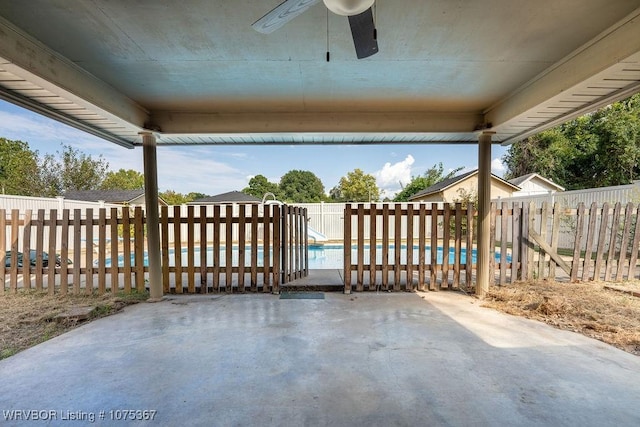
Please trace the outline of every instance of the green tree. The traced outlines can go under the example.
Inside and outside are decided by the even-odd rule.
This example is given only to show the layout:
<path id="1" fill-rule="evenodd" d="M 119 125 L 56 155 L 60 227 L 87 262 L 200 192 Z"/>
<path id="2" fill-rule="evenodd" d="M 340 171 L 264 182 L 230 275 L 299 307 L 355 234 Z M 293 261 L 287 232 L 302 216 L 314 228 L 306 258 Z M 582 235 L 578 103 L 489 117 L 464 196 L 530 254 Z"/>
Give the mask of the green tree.
<path id="1" fill-rule="evenodd" d="M 184 204 L 188 203 L 201 198 L 207 197 L 207 195 L 203 193 L 196 192 L 192 192 L 185 194 L 179 193 L 172 190 L 168 190 L 163 192 L 159 192 L 159 196 L 168 204 L 172 206 Z"/>
<path id="2" fill-rule="evenodd" d="M 627 184 L 640 177 L 640 93 L 632 97 L 543 132 L 511 145 L 508 151 L 503 157 L 503 161 L 507 167 L 505 178 L 509 179 L 531 173 L 539 173 L 570 190 Z"/>
<path id="3" fill-rule="evenodd" d="M 110 190 L 129 190 L 144 189 L 144 175 L 136 170 L 130 169 L 126 170 L 120 168 L 117 172 L 109 171 L 106 175 L 100 186 L 101 189 Z"/>
<path id="4" fill-rule="evenodd" d="M 601 111 L 594 118 L 594 131 L 598 136 L 599 142 L 596 153 L 597 169 L 595 176 L 595 185 L 601 186 L 623 185 L 631 182 L 640 176 L 638 161 L 640 157 L 640 104 L 640 95 L 623 102 L 619 102 Z"/>
<path id="5" fill-rule="evenodd" d="M 248 186 L 242 190 L 243 193 L 257 197 L 262 199 L 266 193 L 272 193 L 278 198 L 280 194 L 280 190 L 278 184 L 270 182 L 268 180 L 265 176 L 261 175 L 256 175 L 249 180 Z"/>
<path id="6" fill-rule="evenodd" d="M 187 203 L 191 200 L 186 196 L 180 193 L 176 192 L 172 190 L 168 190 L 163 192 L 159 192 L 159 197 L 161 197 L 168 205 L 172 206 L 179 205 Z"/>
<path id="7" fill-rule="evenodd" d="M 365 202 L 378 201 L 380 198 L 380 190 L 378 187 L 374 176 L 370 174 L 366 174 L 360 169 L 357 168 L 340 179 L 339 184 L 330 191 L 330 198 L 335 201 L 358 202 Z"/>
<path id="8" fill-rule="evenodd" d="M 476 212 L 478 207 L 478 195 L 476 189 L 471 189 L 467 190 L 463 188 L 457 189 L 458 196 L 453 200 L 452 204 L 461 203 L 462 209 L 466 209 L 471 205 Z M 467 216 L 463 215 L 461 218 L 461 232 L 462 236 L 466 236 L 468 231 L 467 220 Z M 451 221 L 450 228 L 451 236 L 454 236 L 455 232 L 455 221 Z M 477 225 L 478 223 L 477 216 L 474 215 L 472 225 L 473 223 L 474 230 L 477 230 Z M 477 239 L 477 232 L 474 231 L 474 240 Z"/>
<path id="9" fill-rule="evenodd" d="M 189 202 L 199 199 L 201 199 L 209 196 L 205 194 L 198 192 L 191 192 L 185 195 Z"/>
<path id="10" fill-rule="evenodd" d="M 63 194 L 67 191 L 74 190 L 86 190 L 99 189 L 108 171 L 108 164 L 101 155 L 96 159 L 68 145 L 63 144 L 61 151 L 56 152 L 56 155 L 51 154 L 45 155 L 40 165 L 40 179 L 42 183 L 42 195 L 51 197 Z"/>
<path id="11" fill-rule="evenodd" d="M 41 189 L 38 166 L 39 161 L 37 152 L 30 150 L 27 143 L 20 141 L 9 140 L 4 138 L 0 138 L 0 191 L 5 194 L 9 194 L 31 196 L 39 196 Z"/>
<path id="12" fill-rule="evenodd" d="M 463 168 L 461 167 L 455 169 L 446 174 L 444 172 L 444 168 L 442 162 L 440 162 L 427 170 L 423 175 L 413 176 L 410 182 L 398 193 L 396 195 L 393 200 L 395 202 L 407 202 L 411 196 L 419 192 L 444 180 L 452 178 Z"/>
<path id="13" fill-rule="evenodd" d="M 310 203 L 319 202 L 325 200 L 324 186 L 321 181 L 316 175 L 309 171 L 295 170 L 291 170 L 282 177 L 279 184 L 281 195 L 284 201 L 298 203 Z"/>

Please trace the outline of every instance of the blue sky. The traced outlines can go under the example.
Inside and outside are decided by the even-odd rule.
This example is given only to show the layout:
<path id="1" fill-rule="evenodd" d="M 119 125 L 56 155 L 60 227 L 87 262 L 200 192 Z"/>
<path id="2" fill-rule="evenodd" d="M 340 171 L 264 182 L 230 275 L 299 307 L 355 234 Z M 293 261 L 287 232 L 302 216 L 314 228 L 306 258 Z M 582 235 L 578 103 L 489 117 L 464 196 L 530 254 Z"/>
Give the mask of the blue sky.
<path id="1" fill-rule="evenodd" d="M 292 169 L 309 170 L 321 179 L 327 192 L 339 182 L 340 178 L 356 168 L 375 176 L 379 187 L 384 190 L 384 195 L 391 197 L 413 176 L 420 175 L 435 164 L 442 162 L 446 172 L 459 166 L 469 170 L 477 167 L 477 147 L 472 145 L 397 145 L 294 146 L 213 146 L 157 147 L 159 191 L 172 190 L 182 193 L 197 192 L 212 195 L 244 188 L 252 176 L 262 174 L 272 181 L 277 183 L 281 176 Z M 60 149 L 62 144 L 70 145 L 93 157 L 102 156 L 109 164 L 110 170 L 127 169 L 143 171 L 142 148 L 127 149 L 0 100 L 0 137 L 27 142 L 31 149 L 44 153 L 54 153 Z M 500 159 L 506 151 L 505 147 L 494 145 L 492 151 L 492 170 L 500 177 L 504 171 Z"/>

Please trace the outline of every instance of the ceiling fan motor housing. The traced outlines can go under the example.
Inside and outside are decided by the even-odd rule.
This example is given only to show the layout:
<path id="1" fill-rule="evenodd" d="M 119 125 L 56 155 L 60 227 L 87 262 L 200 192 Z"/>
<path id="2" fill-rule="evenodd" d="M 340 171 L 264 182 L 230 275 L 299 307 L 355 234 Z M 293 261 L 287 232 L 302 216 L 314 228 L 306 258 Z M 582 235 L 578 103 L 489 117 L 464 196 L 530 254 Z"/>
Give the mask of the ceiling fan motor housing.
<path id="1" fill-rule="evenodd" d="M 343 16 L 352 16 L 357 15 L 372 7 L 375 0 L 322 0 L 327 8 L 334 13 Z"/>

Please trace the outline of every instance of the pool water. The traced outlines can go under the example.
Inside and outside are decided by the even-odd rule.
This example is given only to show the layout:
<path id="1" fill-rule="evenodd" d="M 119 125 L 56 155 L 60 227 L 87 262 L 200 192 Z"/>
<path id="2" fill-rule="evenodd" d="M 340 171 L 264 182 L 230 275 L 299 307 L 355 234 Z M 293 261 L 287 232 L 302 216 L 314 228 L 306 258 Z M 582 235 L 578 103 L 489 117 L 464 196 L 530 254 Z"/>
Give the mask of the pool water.
<path id="1" fill-rule="evenodd" d="M 343 269 L 343 245 L 309 245 L 309 269 Z M 390 244 L 388 252 L 388 262 L 391 266 L 395 261 L 395 246 Z M 262 267 L 264 263 L 264 252 L 263 247 L 259 247 L 257 253 L 258 267 Z M 400 248 L 400 255 L 401 263 L 405 265 L 407 258 L 407 247 L 403 244 Z M 183 248 L 181 252 L 181 265 L 186 267 L 188 260 L 188 248 Z M 238 246 L 232 246 L 232 263 L 235 267 L 238 263 Z M 208 267 L 213 265 L 213 248 L 207 248 L 206 258 Z M 200 247 L 195 247 L 194 252 L 194 263 L 196 267 L 200 266 Z M 382 264 L 382 245 L 376 245 L 376 263 Z M 222 248 L 220 252 L 220 267 L 226 267 L 226 248 Z M 251 260 L 251 247 L 247 246 L 245 250 L 245 265 L 249 267 Z M 419 259 L 419 246 L 413 246 L 413 263 L 417 266 Z M 429 265 L 431 258 L 431 248 L 427 245 L 424 249 L 425 262 Z M 449 248 L 448 261 L 451 266 L 455 261 L 455 248 Z M 443 247 L 437 247 L 437 264 L 442 264 L 443 258 Z M 175 250 L 169 249 L 169 266 L 175 266 Z M 364 259 L 367 264 L 370 256 L 370 245 L 364 245 Z M 466 249 L 462 247 L 460 257 L 460 264 L 466 264 Z M 357 246 L 353 245 L 351 255 L 352 262 L 357 261 Z M 476 264 L 476 251 L 474 248 L 471 253 L 472 263 Z M 124 267 L 124 257 L 119 255 L 118 260 L 119 267 Z M 148 259 L 146 251 L 144 257 L 144 265 L 148 266 Z M 111 267 L 111 260 L 109 257 L 106 261 L 106 267 Z M 496 252 L 496 262 L 500 261 L 500 254 Z M 135 260 L 132 254 L 131 265 L 135 265 Z M 273 254 L 270 255 L 271 263 L 273 262 Z M 510 256 L 507 256 L 507 262 L 510 262 Z"/>

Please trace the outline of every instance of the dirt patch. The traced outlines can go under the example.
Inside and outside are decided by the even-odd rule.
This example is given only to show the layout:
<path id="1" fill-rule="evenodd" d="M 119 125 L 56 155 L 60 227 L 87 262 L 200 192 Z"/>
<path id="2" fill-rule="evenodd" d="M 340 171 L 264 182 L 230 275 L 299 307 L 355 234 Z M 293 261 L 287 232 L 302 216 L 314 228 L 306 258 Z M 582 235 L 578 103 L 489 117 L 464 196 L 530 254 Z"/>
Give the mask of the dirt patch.
<path id="1" fill-rule="evenodd" d="M 68 295 L 64 297 L 57 295 L 53 296 L 40 292 L 22 290 L 16 293 L 6 292 L 0 293 L 0 359 L 6 358 L 34 345 L 38 344 L 70 330 L 85 322 L 117 312 L 127 305 L 139 302 L 148 298 L 147 293 L 127 295 Z M 81 316 L 63 316 L 73 312 L 82 307 L 93 307 L 86 320 Z"/>
<path id="2" fill-rule="evenodd" d="M 542 321 L 561 329 L 573 331 L 602 341 L 636 355 L 640 355 L 640 298 L 633 294 L 640 291 L 640 282 L 612 283 L 595 282 L 581 283 L 535 282 L 522 282 L 507 286 L 491 288 L 483 305 L 511 314 Z M 610 289 L 613 285 L 617 289 Z"/>

